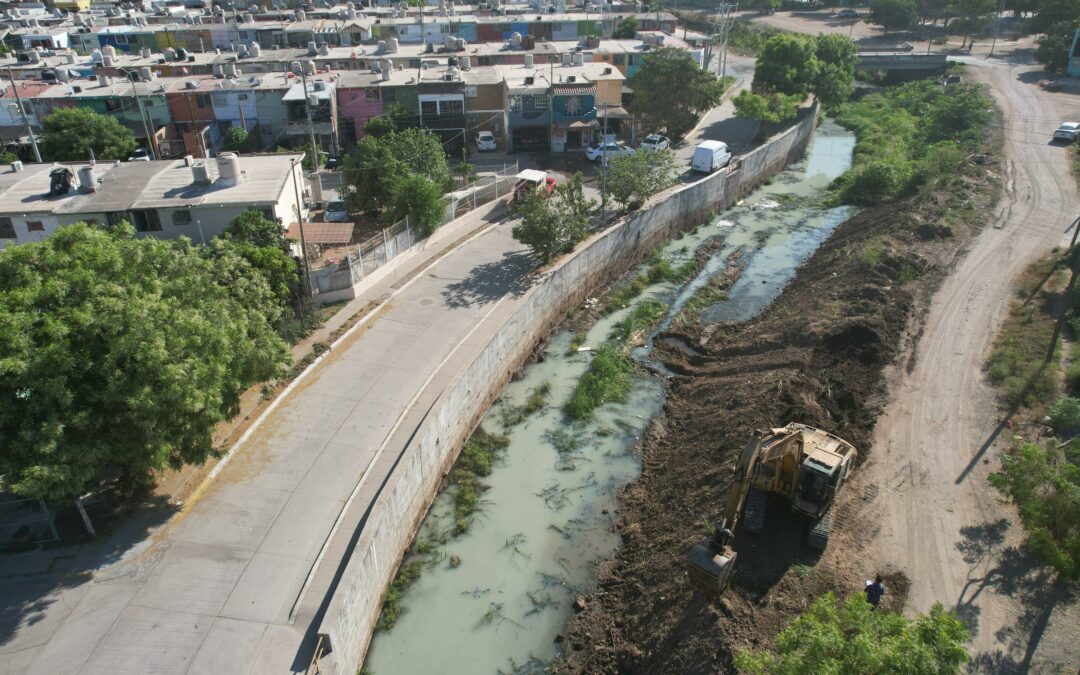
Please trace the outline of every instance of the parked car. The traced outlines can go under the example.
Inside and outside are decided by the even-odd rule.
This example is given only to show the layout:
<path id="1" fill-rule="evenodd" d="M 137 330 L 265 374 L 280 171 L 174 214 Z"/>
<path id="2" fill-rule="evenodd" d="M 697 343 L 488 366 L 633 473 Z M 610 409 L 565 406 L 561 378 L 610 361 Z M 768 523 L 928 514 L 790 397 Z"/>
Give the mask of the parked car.
<path id="1" fill-rule="evenodd" d="M 1064 141 L 1070 143 L 1076 140 L 1080 135 L 1080 123 L 1074 122 L 1067 122 L 1061 124 L 1055 131 L 1052 139 Z"/>
<path id="2" fill-rule="evenodd" d="M 556 179 L 550 176 L 544 171 L 528 169 L 520 172 L 516 175 L 517 181 L 514 188 L 512 200 L 516 202 L 528 194 L 533 193 L 537 193 L 544 197 L 548 196 L 553 192 L 556 185 Z"/>
<path id="3" fill-rule="evenodd" d="M 494 135 L 489 131 L 480 131 L 476 137 L 476 146 L 479 151 L 494 151 L 498 149 Z"/>
<path id="4" fill-rule="evenodd" d="M 337 192 L 331 191 L 327 191 L 325 195 L 327 202 L 323 217 L 325 222 L 349 222 L 349 213 L 346 205 Z"/>
<path id="5" fill-rule="evenodd" d="M 727 166 L 731 159 L 732 155 L 726 143 L 718 141 L 704 141 L 695 148 L 692 160 L 692 170 L 708 173 Z"/>
<path id="6" fill-rule="evenodd" d="M 127 161 L 151 161 L 150 151 L 146 148 L 137 148 L 132 155 Z"/>
<path id="7" fill-rule="evenodd" d="M 858 12 L 852 9 L 848 8 L 842 10 L 838 12 L 836 16 L 839 18 L 859 18 Z"/>
<path id="8" fill-rule="evenodd" d="M 615 144 L 607 144 L 603 145 L 591 146 L 586 150 L 586 158 L 591 161 L 606 160 L 616 157 L 631 155 L 635 152 L 632 148 L 623 145 Z"/>
<path id="9" fill-rule="evenodd" d="M 641 142 L 640 147 L 641 150 L 653 151 L 658 151 L 666 149 L 670 147 L 670 139 L 665 136 L 658 134 L 650 134 Z"/>
<path id="10" fill-rule="evenodd" d="M 338 169 L 342 165 L 342 161 L 340 157 L 327 157 L 324 164 L 324 167 L 329 170 L 334 170 Z"/>

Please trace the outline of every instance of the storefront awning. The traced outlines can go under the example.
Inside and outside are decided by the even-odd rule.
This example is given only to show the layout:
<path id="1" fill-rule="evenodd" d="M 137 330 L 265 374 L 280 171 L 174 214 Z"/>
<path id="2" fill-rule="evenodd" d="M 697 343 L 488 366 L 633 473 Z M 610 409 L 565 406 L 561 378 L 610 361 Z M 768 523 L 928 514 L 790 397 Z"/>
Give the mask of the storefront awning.
<path id="1" fill-rule="evenodd" d="M 568 96 L 597 95 L 597 88 L 592 85 L 575 85 L 573 86 L 556 86 L 551 89 L 554 96 Z"/>

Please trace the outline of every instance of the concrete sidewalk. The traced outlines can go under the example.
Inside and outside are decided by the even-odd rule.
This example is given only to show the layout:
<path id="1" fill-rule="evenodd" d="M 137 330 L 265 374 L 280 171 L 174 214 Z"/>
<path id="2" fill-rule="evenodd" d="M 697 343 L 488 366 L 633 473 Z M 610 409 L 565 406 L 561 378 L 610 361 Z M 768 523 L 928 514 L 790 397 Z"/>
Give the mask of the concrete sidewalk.
<path id="1" fill-rule="evenodd" d="M 458 247 L 395 292 L 392 282 L 369 290 L 370 299 L 396 295 L 297 386 L 252 434 L 190 510 L 138 536 L 122 532 L 93 549 L 52 556 L 49 573 L 9 576 L 20 571 L 33 571 L 30 558 L 3 567 L 0 672 L 61 673 L 252 673 L 304 671 L 313 646 L 312 630 L 360 512 L 344 510 L 351 495 L 358 509 L 381 481 L 392 457 L 412 432 L 427 406 L 488 338 L 524 287 L 532 262 L 504 223 Z M 426 267 L 418 260 L 412 271 Z"/>

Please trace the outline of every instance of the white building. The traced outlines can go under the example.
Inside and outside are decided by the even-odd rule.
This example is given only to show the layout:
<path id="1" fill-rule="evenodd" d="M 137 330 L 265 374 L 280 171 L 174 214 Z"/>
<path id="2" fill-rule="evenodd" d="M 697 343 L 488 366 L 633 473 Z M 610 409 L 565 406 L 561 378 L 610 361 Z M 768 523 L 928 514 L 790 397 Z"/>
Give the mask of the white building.
<path id="1" fill-rule="evenodd" d="M 296 219 L 298 199 L 303 206 L 306 201 L 300 154 L 238 156 L 232 153 L 223 153 L 213 160 L 182 159 L 145 162 L 99 162 L 92 167 L 84 163 L 57 163 L 0 165 L 0 246 L 43 240 L 59 227 L 77 222 L 114 223 L 124 220 L 132 224 L 140 235 L 173 240 L 185 236 L 200 244 L 221 233 L 235 216 L 254 208 L 282 225 L 283 234 Z M 65 191 L 53 189 L 55 182 L 66 175 L 69 188 Z M 308 207 L 301 206 L 306 217 Z"/>

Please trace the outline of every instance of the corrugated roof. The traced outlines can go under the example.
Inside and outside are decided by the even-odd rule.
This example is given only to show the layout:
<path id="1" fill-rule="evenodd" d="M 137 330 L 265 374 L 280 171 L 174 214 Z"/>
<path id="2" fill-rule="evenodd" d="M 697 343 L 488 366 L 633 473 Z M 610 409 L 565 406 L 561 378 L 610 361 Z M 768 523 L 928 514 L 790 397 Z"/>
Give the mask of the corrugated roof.
<path id="1" fill-rule="evenodd" d="M 351 240 L 354 224 L 346 223 L 314 222 L 316 223 L 306 223 L 304 227 L 304 239 L 307 244 L 347 244 Z M 286 238 L 300 241 L 299 227 L 298 223 L 291 223 L 287 231 Z"/>

